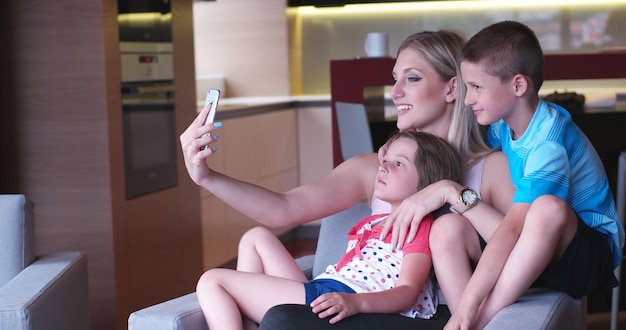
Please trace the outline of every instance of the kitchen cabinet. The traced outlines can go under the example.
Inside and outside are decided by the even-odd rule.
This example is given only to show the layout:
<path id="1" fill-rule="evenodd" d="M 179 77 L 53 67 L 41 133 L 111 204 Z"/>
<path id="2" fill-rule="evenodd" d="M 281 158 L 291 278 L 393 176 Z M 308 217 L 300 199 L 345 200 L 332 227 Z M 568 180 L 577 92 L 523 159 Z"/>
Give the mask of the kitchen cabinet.
<path id="1" fill-rule="evenodd" d="M 221 138 L 215 145 L 219 150 L 207 160 L 211 168 L 228 176 L 277 191 L 285 191 L 298 186 L 298 164 L 296 111 L 293 107 L 286 109 L 241 116 L 220 120 L 224 126 L 216 133 Z M 241 235 L 251 228 L 260 224 L 238 212 L 205 190 L 201 189 L 201 203 L 204 264 L 205 269 L 219 266 L 234 259 L 237 254 L 237 246 Z M 293 228 L 276 228 L 272 230 L 277 236 Z"/>

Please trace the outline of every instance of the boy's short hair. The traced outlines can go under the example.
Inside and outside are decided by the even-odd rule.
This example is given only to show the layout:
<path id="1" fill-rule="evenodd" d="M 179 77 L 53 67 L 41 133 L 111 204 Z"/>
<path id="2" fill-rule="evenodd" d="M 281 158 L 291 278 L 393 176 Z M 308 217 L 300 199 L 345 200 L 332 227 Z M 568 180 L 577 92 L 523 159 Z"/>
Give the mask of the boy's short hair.
<path id="1" fill-rule="evenodd" d="M 461 61 L 466 61 L 477 64 L 481 64 L 489 74 L 497 77 L 502 81 L 510 79 L 517 74 L 522 74 L 530 80 L 533 91 L 537 94 L 543 82 L 544 60 L 543 53 L 539 42 L 535 34 L 527 25 L 514 21 L 503 21 L 488 26 L 469 39 L 461 54 Z"/>

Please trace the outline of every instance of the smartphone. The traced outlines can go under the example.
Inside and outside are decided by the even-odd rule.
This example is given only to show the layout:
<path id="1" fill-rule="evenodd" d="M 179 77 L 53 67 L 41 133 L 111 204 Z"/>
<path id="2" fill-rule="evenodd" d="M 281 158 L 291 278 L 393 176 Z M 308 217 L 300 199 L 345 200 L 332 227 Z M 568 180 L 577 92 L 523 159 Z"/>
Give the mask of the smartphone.
<path id="1" fill-rule="evenodd" d="M 206 96 L 205 103 L 204 107 L 211 105 L 211 107 L 206 119 L 205 120 L 204 124 L 213 123 L 216 111 L 217 111 L 218 103 L 220 95 L 220 90 L 216 89 L 209 89 Z"/>
<path id="2" fill-rule="evenodd" d="M 214 122 L 215 114 L 217 110 L 220 94 L 220 90 L 216 89 L 209 89 L 206 96 L 205 101 L 205 107 L 211 105 L 209 112 L 205 120 L 204 125 Z M 210 146 L 206 145 L 203 149 L 207 149 Z M 210 136 L 210 133 L 206 134 Z"/>

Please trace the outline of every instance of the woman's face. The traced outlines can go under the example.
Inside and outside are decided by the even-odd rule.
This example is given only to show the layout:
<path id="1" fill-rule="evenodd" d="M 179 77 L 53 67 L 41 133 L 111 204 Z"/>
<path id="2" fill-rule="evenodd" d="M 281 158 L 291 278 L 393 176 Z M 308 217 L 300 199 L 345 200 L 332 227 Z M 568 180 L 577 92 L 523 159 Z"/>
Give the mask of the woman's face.
<path id="1" fill-rule="evenodd" d="M 415 129 L 433 134 L 443 138 L 447 138 L 451 115 L 453 110 L 455 97 L 451 82 L 442 82 L 439 74 L 423 56 L 420 52 L 412 48 L 406 48 L 399 53 L 393 71 L 393 75 L 395 82 L 391 92 L 392 99 L 397 109 L 397 129 Z"/>

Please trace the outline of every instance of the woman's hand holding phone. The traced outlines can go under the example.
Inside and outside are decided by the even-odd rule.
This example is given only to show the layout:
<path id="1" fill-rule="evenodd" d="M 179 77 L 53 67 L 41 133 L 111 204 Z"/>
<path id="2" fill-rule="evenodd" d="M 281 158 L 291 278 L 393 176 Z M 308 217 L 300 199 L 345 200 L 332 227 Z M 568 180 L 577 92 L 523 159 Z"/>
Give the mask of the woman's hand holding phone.
<path id="1" fill-rule="evenodd" d="M 185 131 L 180 136 L 180 141 L 186 168 L 192 180 L 197 184 L 202 185 L 200 181 L 204 181 L 208 178 L 210 170 L 205 159 L 214 151 L 208 149 L 208 143 L 211 139 L 206 137 L 210 135 L 209 128 L 203 126 L 213 122 L 219 98 L 219 90 L 209 90 L 205 103 L 205 107 Z"/>

